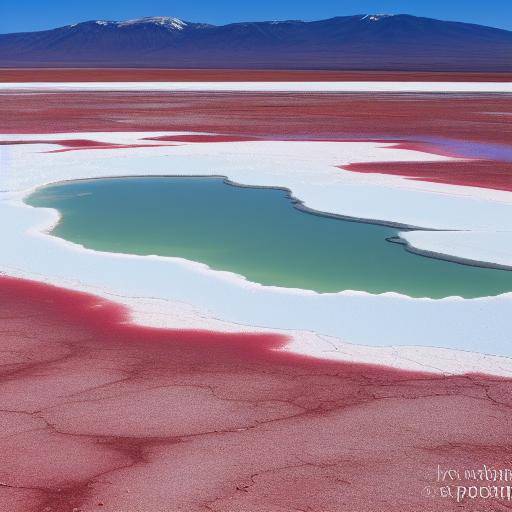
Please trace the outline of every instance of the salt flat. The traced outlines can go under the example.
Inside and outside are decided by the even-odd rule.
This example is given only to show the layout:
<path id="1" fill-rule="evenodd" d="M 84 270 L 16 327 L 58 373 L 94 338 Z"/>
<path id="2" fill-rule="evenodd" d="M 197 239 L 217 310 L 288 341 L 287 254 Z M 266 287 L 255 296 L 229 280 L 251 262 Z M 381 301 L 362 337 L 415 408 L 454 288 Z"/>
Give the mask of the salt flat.
<path id="1" fill-rule="evenodd" d="M 91 251 L 44 234 L 59 219 L 54 210 L 32 209 L 22 203 L 23 197 L 36 187 L 56 181 L 106 176 L 141 175 L 224 175 L 241 184 L 288 187 L 308 207 L 325 212 L 445 230 L 502 231 L 507 237 L 512 228 L 512 193 L 500 191 L 408 181 L 399 177 L 366 175 L 342 171 L 336 166 L 359 161 L 433 160 L 447 158 L 393 148 L 389 144 L 360 142 L 259 142 L 201 143 L 155 147 L 48 152 L 61 146 L 48 144 L 6 145 L 1 148 L 2 161 L 1 190 L 2 235 L 5 248 L 0 255 L 0 269 L 6 273 L 101 294 L 131 306 L 134 318 L 139 322 L 162 326 L 240 330 L 269 329 L 291 333 L 290 350 L 321 357 L 383 363 L 406 368 L 429 368 L 434 371 L 483 371 L 502 374 L 512 371 L 512 350 L 509 345 L 511 294 L 470 300 L 454 297 L 440 300 L 414 299 L 393 293 L 374 295 L 355 291 L 327 294 L 264 286 L 246 281 L 238 275 L 212 270 L 203 265 L 176 258 L 120 255 Z M 3 140 L 89 139 L 129 145 L 163 133 L 90 133 L 2 136 Z"/>
<path id="2" fill-rule="evenodd" d="M 317 82 L 292 81 L 288 82 L 201 82 L 23 82 L 1 83 L 0 90 L 10 91 L 25 90 L 42 90 L 102 91 L 188 91 L 237 92 L 241 91 L 262 92 L 413 92 L 465 93 L 472 92 L 512 93 L 512 83 L 508 82 L 396 82 L 385 81 Z"/>

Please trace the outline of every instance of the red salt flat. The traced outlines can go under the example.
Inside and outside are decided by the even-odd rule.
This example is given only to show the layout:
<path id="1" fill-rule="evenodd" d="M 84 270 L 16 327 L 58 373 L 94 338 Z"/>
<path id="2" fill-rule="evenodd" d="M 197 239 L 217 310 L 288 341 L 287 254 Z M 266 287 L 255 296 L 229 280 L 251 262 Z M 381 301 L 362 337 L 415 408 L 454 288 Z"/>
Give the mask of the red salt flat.
<path id="1" fill-rule="evenodd" d="M 446 144 L 440 145 L 425 140 L 435 137 L 445 140 L 458 140 L 487 144 L 509 145 L 512 138 L 512 99 L 511 95 L 473 94 L 442 95 L 438 94 L 361 94 L 234 93 L 116 93 L 90 93 L 29 94 L 10 93 L 2 95 L 2 116 L 0 120 L 0 133 L 30 133 L 76 131 L 186 131 L 211 132 L 217 135 L 166 135 L 155 138 L 160 141 L 186 143 L 255 140 L 294 140 L 373 141 L 394 143 L 396 147 L 449 156 L 458 156 Z M 504 190 L 510 190 L 510 165 L 488 159 L 462 162 L 355 164 L 347 169 L 359 172 L 378 172 L 402 175 L 415 179 Z M 83 149 L 140 147 L 145 145 L 118 145 L 93 141 L 58 141 L 69 150 Z"/>
<path id="2" fill-rule="evenodd" d="M 504 82 L 512 81 L 512 73 L 404 72 L 372 71 L 334 71 L 312 70 L 261 70 L 199 69 L 146 69 L 124 68 L 71 68 L 67 69 L 59 68 L 44 68 L 32 69 L 0 69 L 0 82 L 77 82 L 176 81 L 316 81 L 407 81 Z"/>
<path id="3" fill-rule="evenodd" d="M 485 188 L 499 190 L 512 191 L 512 163 L 489 160 L 457 160 L 459 161 L 417 162 L 385 162 L 357 163 L 341 166 L 343 170 L 362 173 L 374 173 L 401 176 L 413 180 Z"/>
<path id="4" fill-rule="evenodd" d="M 332 142 L 368 142 L 388 144 L 393 144 L 392 148 L 410 150 L 424 152 L 432 154 L 457 157 L 458 155 L 436 144 L 418 141 L 409 141 L 393 139 L 359 138 L 319 138 L 311 139 L 307 137 L 302 138 L 297 136 L 292 139 L 299 141 Z M 267 137 L 254 137 L 224 134 L 192 134 L 188 135 L 169 135 L 154 137 L 149 137 L 142 140 L 167 141 L 172 141 L 190 143 L 229 142 L 241 142 L 265 140 L 276 140 L 278 139 Z M 279 140 L 290 140 L 289 138 Z"/>
<path id="5" fill-rule="evenodd" d="M 143 140 L 166 141 L 189 142 L 196 143 L 221 142 L 241 142 L 261 140 L 260 138 L 254 137 L 248 137 L 218 134 L 192 134 L 188 135 L 170 135 L 146 138 Z"/>
<path id="6" fill-rule="evenodd" d="M 80 150 L 115 149 L 140 148 L 145 147 L 153 147 L 172 146 L 168 144 L 163 145 L 153 144 L 120 144 L 82 139 L 77 139 L 57 140 L 48 139 L 44 140 L 10 140 L 0 141 L 0 145 L 15 145 L 38 144 L 48 144 L 64 146 L 65 148 L 51 151 L 47 151 L 47 153 L 56 153 Z"/>
<path id="7" fill-rule="evenodd" d="M 85 147 L 83 148 L 108 147 L 112 146 L 115 144 L 104 142 L 96 141 L 85 139 L 61 139 L 57 140 L 47 139 L 43 139 L 41 140 L 6 140 L 0 141 L 0 145 L 12 145 L 47 144 L 51 144 L 74 148 Z"/>
<path id="8" fill-rule="evenodd" d="M 422 152 L 437 155 L 455 158 L 459 158 L 463 156 L 455 151 L 450 149 L 445 145 L 440 145 L 428 142 L 416 141 L 407 141 L 401 140 L 403 141 L 390 141 L 395 142 L 392 148 Z"/>
<path id="9" fill-rule="evenodd" d="M 318 140 L 323 139 L 400 139 L 421 141 L 428 137 L 489 143 L 509 144 L 512 139 L 512 95 L 494 94 L 458 94 L 356 93 L 242 93 L 176 92 L 172 94 L 155 92 L 72 92 L 25 94 L 12 92 L 1 95 L 0 133 L 43 133 L 109 131 L 181 131 L 204 132 L 251 138 Z"/>
<path id="10" fill-rule="evenodd" d="M 48 151 L 48 153 L 57 153 L 73 151 L 82 150 L 87 150 L 94 149 L 92 150 L 109 149 L 129 149 L 134 148 L 157 147 L 172 146 L 168 144 L 163 145 L 153 144 L 112 144 L 104 145 L 102 144 L 97 146 L 77 147 L 71 147 L 63 149 Z"/>
<path id="11" fill-rule="evenodd" d="M 0 508 L 1 512 L 138 511 L 144 512 L 177 511 L 258 512 L 304 510 L 360 512 L 499 510 L 510 503 L 466 498 L 463 502 L 429 495 L 443 485 L 436 481 L 438 468 L 510 467 L 512 381 L 476 375 L 446 377 L 374 366 L 316 360 L 278 351 L 287 340 L 279 335 L 141 328 L 130 323 L 125 309 L 97 297 L 3 276 L 0 280 L 0 454 Z"/>

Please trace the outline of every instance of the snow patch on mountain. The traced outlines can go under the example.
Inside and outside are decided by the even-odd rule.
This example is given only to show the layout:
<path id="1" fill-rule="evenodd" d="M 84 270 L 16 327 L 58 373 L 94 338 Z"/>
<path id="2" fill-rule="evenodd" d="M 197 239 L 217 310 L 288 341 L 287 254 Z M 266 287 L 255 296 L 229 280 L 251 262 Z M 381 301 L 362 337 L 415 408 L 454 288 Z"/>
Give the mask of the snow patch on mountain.
<path id="1" fill-rule="evenodd" d="M 394 15 L 386 14 L 366 14 L 360 19 L 362 20 L 366 20 L 375 22 L 385 18 L 391 17 Z"/>
<path id="2" fill-rule="evenodd" d="M 162 26 L 169 29 L 178 30 L 183 30 L 187 26 L 186 22 L 178 18 L 170 17 L 147 17 L 129 20 L 121 22 L 115 23 L 119 27 L 125 27 L 137 25 L 155 25 Z"/>

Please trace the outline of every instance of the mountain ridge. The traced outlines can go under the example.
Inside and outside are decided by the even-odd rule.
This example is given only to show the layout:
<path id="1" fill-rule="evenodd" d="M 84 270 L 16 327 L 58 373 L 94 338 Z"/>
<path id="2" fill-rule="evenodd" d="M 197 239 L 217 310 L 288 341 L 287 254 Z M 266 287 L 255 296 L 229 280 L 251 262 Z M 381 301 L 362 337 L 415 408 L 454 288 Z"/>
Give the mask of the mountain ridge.
<path id="1" fill-rule="evenodd" d="M 196 23 L 174 17 L 158 16 L 121 21 L 92 20 L 43 31 L 0 34 L 0 67 L 42 66 L 81 67 L 91 66 L 108 67 L 238 68 L 287 69 L 323 69 L 435 71 L 512 71 L 512 31 L 462 22 L 444 21 L 402 14 L 360 14 L 313 21 L 283 20 L 232 23 L 224 25 Z"/>

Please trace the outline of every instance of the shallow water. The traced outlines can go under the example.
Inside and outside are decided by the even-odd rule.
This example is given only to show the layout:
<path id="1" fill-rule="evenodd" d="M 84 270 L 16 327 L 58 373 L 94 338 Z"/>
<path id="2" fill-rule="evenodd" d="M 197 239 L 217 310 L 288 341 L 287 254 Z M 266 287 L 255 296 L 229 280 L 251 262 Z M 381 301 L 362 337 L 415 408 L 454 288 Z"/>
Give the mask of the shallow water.
<path id="1" fill-rule="evenodd" d="M 397 237 L 400 230 L 392 227 L 322 216 L 297 209 L 285 191 L 266 188 L 247 188 L 230 185 L 221 178 L 201 177 L 138 177 L 134 178 L 110 178 L 60 183 L 43 187 L 27 198 L 25 202 L 36 207 L 51 207 L 60 211 L 63 217 L 51 234 L 96 250 L 144 255 L 176 256 L 208 264 L 211 268 L 235 272 L 261 284 L 309 289 L 321 292 L 333 292 L 350 289 L 378 293 L 393 291 L 416 297 L 438 298 L 455 295 L 468 298 L 498 294 L 512 290 L 512 271 L 474 267 L 412 254 L 401 245 L 386 240 L 391 237 Z"/>

